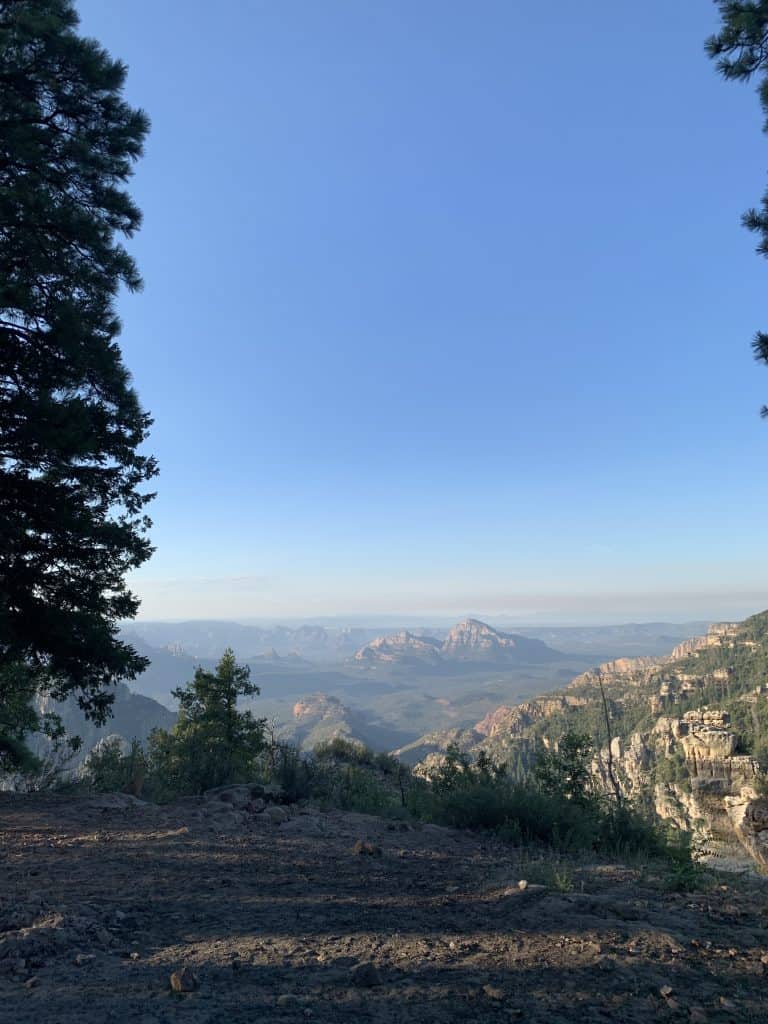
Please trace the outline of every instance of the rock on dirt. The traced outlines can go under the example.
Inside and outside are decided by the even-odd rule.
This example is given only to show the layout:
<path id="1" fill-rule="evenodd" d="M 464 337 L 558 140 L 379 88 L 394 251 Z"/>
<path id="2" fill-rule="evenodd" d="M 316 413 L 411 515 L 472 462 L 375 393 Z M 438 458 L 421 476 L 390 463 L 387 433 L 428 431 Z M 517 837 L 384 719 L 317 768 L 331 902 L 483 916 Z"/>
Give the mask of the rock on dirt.
<path id="1" fill-rule="evenodd" d="M 352 848 L 352 852 L 354 855 L 363 856 L 380 857 L 382 856 L 382 852 L 381 848 L 372 842 L 361 840 L 357 840 Z"/>
<path id="2" fill-rule="evenodd" d="M 194 991 L 198 988 L 198 980 L 195 974 L 187 967 L 185 966 L 180 969 L 171 973 L 169 981 L 171 990 L 178 993 L 186 993 Z"/>

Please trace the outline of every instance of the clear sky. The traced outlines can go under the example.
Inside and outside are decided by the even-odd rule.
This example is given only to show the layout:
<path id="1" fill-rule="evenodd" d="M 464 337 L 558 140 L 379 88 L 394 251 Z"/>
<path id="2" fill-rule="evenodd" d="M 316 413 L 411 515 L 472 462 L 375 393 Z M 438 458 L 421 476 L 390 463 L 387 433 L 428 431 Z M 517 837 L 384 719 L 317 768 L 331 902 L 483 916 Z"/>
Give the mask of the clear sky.
<path id="1" fill-rule="evenodd" d="M 768 146 L 754 89 L 721 82 L 702 49 L 718 22 L 711 0 L 529 4 L 510 0 L 219 0 L 79 0 L 82 28 L 130 66 L 126 97 L 151 115 L 153 131 L 131 187 L 146 221 L 131 247 L 146 281 L 144 293 L 120 298 L 123 349 L 143 402 L 156 418 L 151 447 L 160 460 L 152 561 L 134 577 L 146 617 L 273 617 L 383 613 L 469 613 L 555 620 L 735 616 L 768 605 L 768 426 L 757 413 L 768 396 L 768 373 L 752 361 L 748 340 L 757 328 L 768 329 L 768 270 L 738 219 L 765 189 Z"/>

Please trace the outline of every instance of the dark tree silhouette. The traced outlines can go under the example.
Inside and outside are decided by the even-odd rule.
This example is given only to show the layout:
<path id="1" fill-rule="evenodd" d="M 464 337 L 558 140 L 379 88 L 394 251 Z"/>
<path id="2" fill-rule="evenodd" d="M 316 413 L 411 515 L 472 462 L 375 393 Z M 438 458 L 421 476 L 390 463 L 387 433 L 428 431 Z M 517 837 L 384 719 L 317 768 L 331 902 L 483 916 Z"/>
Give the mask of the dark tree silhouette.
<path id="1" fill-rule="evenodd" d="M 136 232 L 142 217 L 124 187 L 140 154 L 149 125 L 147 116 L 120 98 L 127 70 L 96 43 L 77 34 L 78 18 L 71 0 L 0 0 L 0 670 L 8 687 L 19 666 L 34 672 L 40 687 L 60 699 L 74 692 L 87 716 L 103 721 L 113 698 L 111 685 L 142 671 L 147 661 L 118 637 L 118 622 L 135 616 L 139 602 L 126 585 L 126 572 L 142 564 L 151 554 L 145 506 L 152 496 L 143 487 L 157 472 L 155 460 L 140 450 L 152 421 L 140 406 L 116 340 L 121 330 L 113 303 L 120 286 L 136 291 L 142 284 L 136 265 L 118 239 Z"/>
<path id="2" fill-rule="evenodd" d="M 749 81 L 756 75 L 758 79 L 758 92 L 765 117 L 763 130 L 768 132 L 768 0 L 745 2 L 738 0 L 716 0 L 721 18 L 721 30 L 707 40 L 705 45 L 708 55 L 716 61 L 718 71 L 728 80 Z M 762 197 L 760 207 L 747 210 L 742 219 L 744 226 L 758 235 L 759 239 L 756 249 L 761 256 L 768 257 L 768 189 Z M 753 350 L 757 361 L 768 364 L 768 333 L 757 331 L 753 339 Z M 762 407 L 761 413 L 764 417 L 768 416 L 768 405 Z"/>

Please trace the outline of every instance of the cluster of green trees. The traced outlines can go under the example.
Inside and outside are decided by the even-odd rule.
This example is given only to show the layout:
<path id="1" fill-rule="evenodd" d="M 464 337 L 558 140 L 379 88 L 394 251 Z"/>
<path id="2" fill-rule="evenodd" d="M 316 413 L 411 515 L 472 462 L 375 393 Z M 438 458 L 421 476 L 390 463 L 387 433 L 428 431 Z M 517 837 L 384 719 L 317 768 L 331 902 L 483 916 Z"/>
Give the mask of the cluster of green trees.
<path id="1" fill-rule="evenodd" d="M 639 687 L 621 693 L 621 699 L 607 697 L 604 708 L 601 691 L 596 687 L 579 693 L 587 698 L 586 702 L 554 713 L 531 726 L 531 735 L 540 742 L 545 738 L 558 739 L 570 733 L 590 736 L 602 745 L 608 743 L 608 736 L 626 738 L 639 728 L 650 722 L 648 698 L 653 690 L 653 684 L 644 689 Z M 605 708 L 607 706 L 608 720 L 607 725 Z"/>
<path id="2" fill-rule="evenodd" d="M 185 795 L 197 795 L 217 786 L 251 781 L 263 771 L 262 758 L 265 748 L 265 719 L 256 718 L 251 711 L 238 709 L 238 699 L 257 695 L 260 689 L 250 681 L 250 668 L 237 663 L 233 652 L 227 649 L 213 672 L 198 668 L 189 684 L 172 692 L 179 704 L 178 720 L 171 730 L 156 729 L 151 733 L 146 750 L 134 740 L 128 753 L 123 754 L 118 743 L 107 744 L 88 758 L 85 768 L 85 785 L 97 791 L 121 790 L 162 800 Z"/>
<path id="3" fill-rule="evenodd" d="M 658 757 L 654 765 L 653 772 L 654 782 L 662 784 L 673 784 L 690 792 L 690 772 L 683 752 L 678 750 L 665 757 Z"/>
<path id="4" fill-rule="evenodd" d="M 311 799 L 319 805 L 379 812 L 405 807 L 412 776 L 394 756 L 375 752 L 362 744 L 339 737 L 318 746 L 310 755 L 274 737 L 265 720 L 237 707 L 239 698 L 257 695 L 259 690 L 250 680 L 248 667 L 237 663 L 232 650 L 227 650 L 213 673 L 199 668 L 190 684 L 173 692 L 179 703 L 178 721 L 171 730 L 154 730 L 145 747 L 134 740 L 126 752 L 120 740 L 105 741 L 88 756 L 79 779 L 62 785 L 94 792 L 125 792 L 160 802 L 196 795 L 219 786 L 255 782 L 277 785 L 288 802 Z"/>
<path id="5" fill-rule="evenodd" d="M 748 753 L 760 761 L 764 768 L 768 769 L 768 696 L 756 692 L 768 682 L 768 613 L 761 613 L 745 621 L 733 643 L 706 648 L 691 655 L 676 665 L 676 671 L 700 677 L 704 680 L 703 686 L 681 697 L 676 707 L 679 714 L 709 706 L 717 707 L 730 716 L 730 726 L 737 736 L 739 753 Z"/>
<path id="6" fill-rule="evenodd" d="M 611 735 L 625 739 L 635 732 L 649 731 L 657 718 L 650 710 L 649 699 L 665 681 L 678 686 L 677 676 L 688 675 L 700 679 L 703 684 L 688 692 L 680 694 L 674 706 L 674 713 L 679 715 L 708 706 L 716 706 L 729 713 L 741 747 L 746 752 L 758 752 L 768 760 L 768 733 L 764 733 L 762 723 L 768 715 L 768 701 L 764 696 L 747 702 L 742 699 L 768 681 L 768 613 L 761 613 L 745 620 L 733 641 L 721 646 L 706 647 L 676 662 L 673 671 L 665 669 L 649 677 L 647 682 L 622 693 L 619 699 L 607 698 L 607 706 Z M 532 734 L 540 740 L 546 736 L 556 739 L 570 733 L 586 735 L 606 741 L 605 714 L 600 690 L 595 686 L 591 691 L 582 691 L 590 699 L 585 703 L 553 714 L 531 728 Z"/>

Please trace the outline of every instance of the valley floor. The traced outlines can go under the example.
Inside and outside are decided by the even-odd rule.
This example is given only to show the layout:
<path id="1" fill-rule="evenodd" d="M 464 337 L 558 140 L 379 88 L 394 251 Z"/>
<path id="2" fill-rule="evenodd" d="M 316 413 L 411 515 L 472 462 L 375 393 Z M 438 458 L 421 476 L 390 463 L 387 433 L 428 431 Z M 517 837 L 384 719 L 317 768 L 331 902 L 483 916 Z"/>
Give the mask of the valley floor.
<path id="1" fill-rule="evenodd" d="M 531 1024 L 673 1021 L 707 1024 L 768 1021 L 768 934 L 764 928 L 768 897 L 763 881 L 715 881 L 704 893 L 664 895 L 653 871 L 601 864 L 566 865 L 530 859 L 532 854 L 435 826 L 411 827 L 357 814 L 296 812 L 280 823 L 260 813 L 245 821 L 210 819 L 194 801 L 161 810 L 123 797 L 77 798 L 1 794 L 0 799 L 0 1021 L 16 1024 L 119 1024 L 301 1022 L 527 1022 Z M 172 994 L 168 976 L 186 965 L 198 979 L 193 992 Z M 357 840 L 373 844 L 373 854 L 352 852 Z"/>

